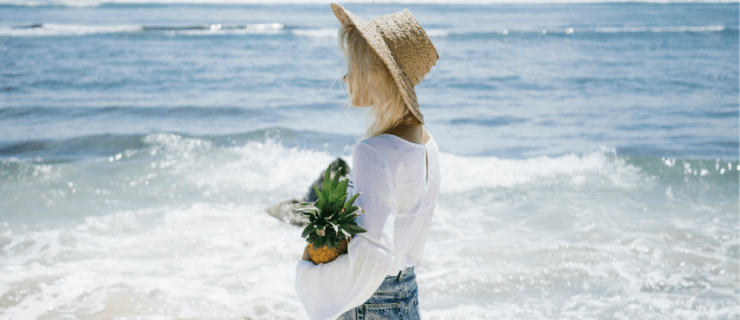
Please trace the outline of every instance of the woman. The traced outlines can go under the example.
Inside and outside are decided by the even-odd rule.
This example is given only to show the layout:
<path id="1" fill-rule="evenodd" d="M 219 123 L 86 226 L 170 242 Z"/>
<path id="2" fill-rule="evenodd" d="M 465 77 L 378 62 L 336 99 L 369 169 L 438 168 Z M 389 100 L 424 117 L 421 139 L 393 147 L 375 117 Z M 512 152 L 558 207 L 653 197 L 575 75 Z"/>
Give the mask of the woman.
<path id="1" fill-rule="evenodd" d="M 417 291 L 414 269 L 421 264 L 421 256 L 435 206 L 440 180 L 438 161 L 438 146 L 426 130 L 413 87 L 421 81 L 438 59 L 438 54 L 424 30 L 408 10 L 382 16 L 368 22 L 357 17 L 339 5 L 332 4 L 332 9 L 342 25 L 339 34 L 339 44 L 347 61 L 348 69 L 344 79 L 349 90 L 350 102 L 354 107 L 368 107 L 372 118 L 366 134 L 368 138 L 360 142 L 354 150 L 350 194 L 361 193 L 356 204 L 364 208 L 366 213 L 357 218 L 358 225 L 368 231 L 357 235 L 349 242 L 348 252 L 331 263 L 316 265 L 309 261 L 307 249 L 296 270 L 296 289 L 311 319 L 419 319 Z"/>

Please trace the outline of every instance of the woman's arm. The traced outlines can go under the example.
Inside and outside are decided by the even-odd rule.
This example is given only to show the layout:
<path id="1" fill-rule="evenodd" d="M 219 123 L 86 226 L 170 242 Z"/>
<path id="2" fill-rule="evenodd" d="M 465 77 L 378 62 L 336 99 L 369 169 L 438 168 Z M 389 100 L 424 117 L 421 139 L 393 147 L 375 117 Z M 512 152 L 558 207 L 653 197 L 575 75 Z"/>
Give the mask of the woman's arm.
<path id="1" fill-rule="evenodd" d="M 357 219 L 358 225 L 368 231 L 357 235 L 350 241 L 347 253 L 331 263 L 316 265 L 309 261 L 301 260 L 296 269 L 296 290 L 304 305 L 311 319 L 334 319 L 344 312 L 365 302 L 377 289 L 393 267 L 393 235 L 396 209 L 397 205 L 394 178 L 383 156 L 371 146 L 361 143 L 354 150 L 352 175 L 355 191 L 361 193 L 355 204 L 364 208 L 366 213 Z"/>
<path id="2" fill-rule="evenodd" d="M 308 248 L 308 245 L 305 246 L 302 258 L 302 260 L 306 261 L 310 261 L 310 256 Z"/>

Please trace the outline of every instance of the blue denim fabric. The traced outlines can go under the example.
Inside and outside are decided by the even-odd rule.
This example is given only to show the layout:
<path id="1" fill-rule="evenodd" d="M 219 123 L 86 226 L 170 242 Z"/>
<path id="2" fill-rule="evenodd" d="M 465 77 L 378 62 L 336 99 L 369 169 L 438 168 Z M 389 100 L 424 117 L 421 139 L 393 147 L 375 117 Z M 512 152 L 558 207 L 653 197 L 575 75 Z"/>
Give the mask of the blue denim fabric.
<path id="1" fill-rule="evenodd" d="M 418 303 L 418 291 L 415 274 L 413 267 L 403 270 L 400 276 L 387 276 L 376 292 L 363 304 L 341 315 L 337 320 L 374 320 L 387 319 L 410 320 L 416 320 L 420 319 Z"/>

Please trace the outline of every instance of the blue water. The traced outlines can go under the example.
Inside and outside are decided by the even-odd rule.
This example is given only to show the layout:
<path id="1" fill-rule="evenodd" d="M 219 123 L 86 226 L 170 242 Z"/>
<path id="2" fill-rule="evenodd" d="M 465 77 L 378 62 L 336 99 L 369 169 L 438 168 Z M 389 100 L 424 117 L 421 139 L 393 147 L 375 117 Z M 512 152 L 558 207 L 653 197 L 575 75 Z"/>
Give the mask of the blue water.
<path id="1" fill-rule="evenodd" d="M 111 318 L 120 317 L 148 319 L 214 318 L 289 319 L 306 317 L 292 287 L 292 269 L 304 246 L 298 229 L 266 215 L 264 209 L 282 200 L 301 197 L 312 180 L 335 156 L 351 160 L 351 148 L 364 132 L 364 113 L 347 107 L 341 56 L 336 44 L 337 22 L 327 4 L 191 4 L 4 1 L 0 6 L 0 319 Z M 419 277 L 422 313 L 426 319 L 521 318 L 536 319 L 573 318 L 737 319 L 740 294 L 738 201 L 739 131 L 738 3 L 442 4 L 349 4 L 345 7 L 364 19 L 408 8 L 425 27 L 441 58 L 416 90 L 427 127 L 440 145 L 443 185 Z"/>
<path id="2" fill-rule="evenodd" d="M 614 147 L 622 155 L 735 160 L 738 156 L 738 31 L 737 4 L 630 4 L 536 5 L 352 5 L 359 16 L 368 18 L 409 7 L 432 36 L 442 58 L 417 90 L 430 130 L 439 134 L 442 149 L 457 154 L 518 158 L 561 155 Z M 326 5 L 163 5 L 106 4 L 93 8 L 2 6 L 0 31 L 2 100 L 0 144 L 109 134 L 124 135 L 169 132 L 190 134 L 229 135 L 276 127 L 358 136 L 364 124 L 355 113 L 337 113 L 347 100 L 340 84 L 342 60 L 335 43 L 336 18 L 326 14 Z M 323 126 L 316 124 L 326 117 L 341 119 L 341 125 Z"/>

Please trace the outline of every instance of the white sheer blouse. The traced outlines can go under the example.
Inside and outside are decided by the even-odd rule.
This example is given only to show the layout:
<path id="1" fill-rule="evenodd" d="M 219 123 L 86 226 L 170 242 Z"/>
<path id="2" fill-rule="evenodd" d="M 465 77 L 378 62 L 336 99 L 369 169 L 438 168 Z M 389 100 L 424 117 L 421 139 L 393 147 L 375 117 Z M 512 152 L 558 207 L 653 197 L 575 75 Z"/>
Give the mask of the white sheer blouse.
<path id="1" fill-rule="evenodd" d="M 344 312 L 365 302 L 378 288 L 386 276 L 395 275 L 404 268 L 409 266 L 420 267 L 423 248 L 430 225 L 431 218 L 435 208 L 440 181 L 438 146 L 432 137 L 426 144 L 416 144 L 392 135 L 384 134 L 361 141 L 354 150 L 349 194 L 362 193 L 355 202 L 367 211 L 357 219 L 357 224 L 368 231 L 357 235 L 349 243 L 348 252 L 331 263 L 316 265 L 309 261 L 301 260 L 296 267 L 296 290 L 308 314 L 311 319 L 335 319 Z"/>

